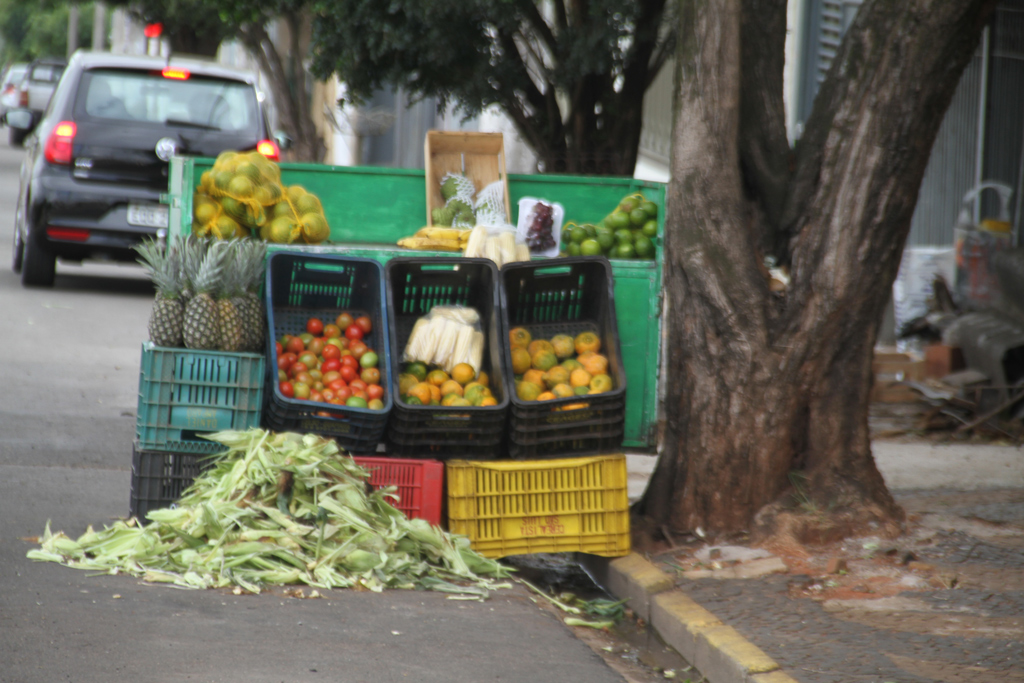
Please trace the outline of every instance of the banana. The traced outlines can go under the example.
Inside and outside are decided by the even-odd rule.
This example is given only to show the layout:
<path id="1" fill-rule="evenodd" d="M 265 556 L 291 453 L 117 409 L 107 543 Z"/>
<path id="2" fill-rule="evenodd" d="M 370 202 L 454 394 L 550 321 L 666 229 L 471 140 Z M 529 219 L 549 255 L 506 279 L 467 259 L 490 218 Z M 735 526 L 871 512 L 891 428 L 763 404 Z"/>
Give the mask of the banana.
<path id="1" fill-rule="evenodd" d="M 422 228 L 415 233 L 414 237 L 419 237 L 432 239 L 451 240 L 459 240 L 461 237 L 461 233 L 466 231 L 454 228 L 428 226 Z"/>
<path id="2" fill-rule="evenodd" d="M 457 252 L 462 251 L 462 245 L 458 239 L 443 239 L 413 236 L 400 239 L 397 241 L 397 245 L 403 247 L 418 250 L 425 250 L 448 251 Z"/>

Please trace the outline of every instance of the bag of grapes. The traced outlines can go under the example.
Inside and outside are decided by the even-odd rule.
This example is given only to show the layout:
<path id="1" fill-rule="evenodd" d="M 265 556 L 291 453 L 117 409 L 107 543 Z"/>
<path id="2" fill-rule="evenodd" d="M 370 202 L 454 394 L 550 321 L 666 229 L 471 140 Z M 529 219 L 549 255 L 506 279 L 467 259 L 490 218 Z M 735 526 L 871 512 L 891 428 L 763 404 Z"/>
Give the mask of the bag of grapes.
<path id="1" fill-rule="evenodd" d="M 564 218 L 564 209 L 561 204 L 531 197 L 523 197 L 518 201 L 519 209 L 517 231 L 517 237 L 528 245 L 531 256 L 558 257 L 561 234 L 561 229 Z"/>

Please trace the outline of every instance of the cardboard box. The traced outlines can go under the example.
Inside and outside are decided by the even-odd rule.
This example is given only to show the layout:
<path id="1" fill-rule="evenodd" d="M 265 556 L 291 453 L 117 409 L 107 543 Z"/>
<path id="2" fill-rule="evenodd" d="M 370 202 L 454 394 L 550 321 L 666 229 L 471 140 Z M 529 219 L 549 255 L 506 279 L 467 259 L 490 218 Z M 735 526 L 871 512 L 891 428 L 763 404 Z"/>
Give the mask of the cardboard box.
<path id="1" fill-rule="evenodd" d="M 426 225 L 433 225 L 431 214 L 434 207 L 443 207 L 445 203 L 440 191 L 441 180 L 447 173 L 462 173 L 473 182 L 477 192 L 496 181 L 504 181 L 504 200 L 507 222 L 512 225 L 508 183 L 502 133 L 428 131 L 425 144 L 426 212 Z"/>
<path id="2" fill-rule="evenodd" d="M 966 366 L 961 348 L 940 344 L 932 344 L 925 349 L 925 377 L 940 379 L 960 370 Z"/>

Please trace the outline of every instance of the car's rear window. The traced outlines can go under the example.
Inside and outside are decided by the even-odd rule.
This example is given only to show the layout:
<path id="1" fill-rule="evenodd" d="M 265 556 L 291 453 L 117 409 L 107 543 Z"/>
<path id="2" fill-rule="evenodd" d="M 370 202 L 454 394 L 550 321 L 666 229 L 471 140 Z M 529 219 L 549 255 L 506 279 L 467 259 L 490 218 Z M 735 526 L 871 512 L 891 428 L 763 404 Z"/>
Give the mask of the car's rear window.
<path id="1" fill-rule="evenodd" d="M 83 74 L 75 105 L 76 116 L 84 115 L 91 118 L 142 122 L 238 132 L 259 133 L 258 117 L 259 111 L 254 88 L 243 82 L 191 75 L 185 78 L 167 78 L 159 71 L 148 71 L 93 69 Z"/>
<path id="2" fill-rule="evenodd" d="M 39 64 L 34 66 L 30 74 L 30 80 L 35 82 L 46 83 L 55 83 L 60 79 L 65 67 L 56 65 Z"/>

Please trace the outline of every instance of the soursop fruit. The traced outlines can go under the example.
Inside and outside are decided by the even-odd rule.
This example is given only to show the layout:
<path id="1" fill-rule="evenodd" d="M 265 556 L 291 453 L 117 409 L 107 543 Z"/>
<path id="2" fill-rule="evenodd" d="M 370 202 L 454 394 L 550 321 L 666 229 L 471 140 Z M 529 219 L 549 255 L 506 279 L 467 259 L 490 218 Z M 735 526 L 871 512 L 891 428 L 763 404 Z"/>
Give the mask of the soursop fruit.
<path id="1" fill-rule="evenodd" d="M 472 213 L 473 209 L 467 202 L 457 198 L 449 200 L 446 204 L 446 209 L 450 209 L 453 213 L 453 215 L 457 216 L 467 211 Z"/>
<path id="2" fill-rule="evenodd" d="M 436 226 L 451 226 L 455 218 L 456 213 L 455 210 L 447 207 L 436 207 L 431 211 L 432 220 L 432 224 Z"/>
<path id="3" fill-rule="evenodd" d="M 447 201 L 453 197 L 458 193 L 458 187 L 454 176 L 449 176 L 441 183 L 440 190 L 443 198 Z"/>

